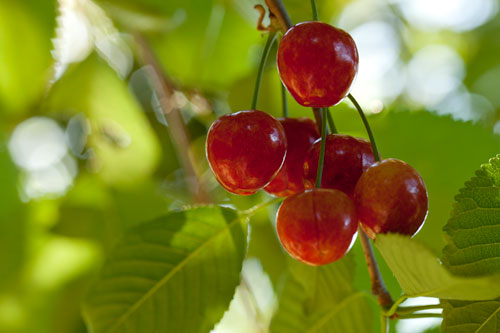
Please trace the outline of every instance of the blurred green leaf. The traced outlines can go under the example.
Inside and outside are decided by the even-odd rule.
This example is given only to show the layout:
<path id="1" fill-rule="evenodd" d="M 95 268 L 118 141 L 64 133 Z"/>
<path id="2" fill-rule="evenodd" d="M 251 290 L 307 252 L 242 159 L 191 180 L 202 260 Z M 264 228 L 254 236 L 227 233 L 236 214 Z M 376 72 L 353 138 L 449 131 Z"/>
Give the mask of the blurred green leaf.
<path id="1" fill-rule="evenodd" d="M 97 332 L 116 330 L 129 332 L 148 331 L 190 332 L 210 330 L 220 319 L 228 307 L 240 278 L 240 273 L 246 250 L 246 236 L 241 217 L 234 210 L 213 206 L 175 212 L 131 229 L 117 246 L 102 270 L 101 277 L 90 292 L 85 305 L 85 311 L 90 330 Z"/>
<path id="2" fill-rule="evenodd" d="M 0 182 L 2 189 L 0 192 L 0 287 L 0 293 L 16 275 L 22 266 L 25 255 L 25 241 L 26 225 L 23 207 L 17 191 L 18 181 L 18 175 L 17 170 L 10 158 L 6 145 L 0 140 Z"/>
<path id="3" fill-rule="evenodd" d="M 197 0 L 178 6 L 186 11 L 186 20 L 179 27 L 153 39 L 153 45 L 158 54 L 163 65 L 170 76 L 174 77 L 184 85 L 211 91 L 219 89 L 226 89 L 238 79 L 249 74 L 256 68 L 260 54 L 257 44 L 264 44 L 264 39 L 261 33 L 256 30 L 255 25 L 248 22 L 230 6 L 218 1 Z"/>
<path id="4" fill-rule="evenodd" d="M 275 332 L 367 332 L 372 331 L 372 311 L 368 302 L 369 295 L 363 292 L 356 292 L 352 286 L 354 279 L 354 262 L 349 254 L 341 260 L 328 265 L 317 267 L 310 267 L 290 259 L 290 273 L 285 280 L 283 289 L 279 294 L 279 308 L 272 321 L 270 331 Z"/>
<path id="5" fill-rule="evenodd" d="M 442 262 L 454 273 L 460 275 L 475 276 L 500 272 L 500 154 L 490 160 L 488 164 L 484 164 L 472 179 L 464 184 L 466 185 L 455 198 L 456 202 L 450 218 L 444 228 L 447 235 L 448 243 L 443 251 Z"/>
<path id="6" fill-rule="evenodd" d="M 139 105 L 127 89 L 126 83 L 119 79 L 115 72 L 101 61 L 96 55 L 92 55 L 83 62 L 68 71 L 53 87 L 49 97 L 48 107 L 51 112 L 69 116 L 82 111 L 87 117 L 91 128 L 86 147 L 91 148 L 91 159 L 92 167 L 108 185 L 130 185 L 151 175 L 155 168 L 159 158 L 159 143 Z"/>
<path id="7" fill-rule="evenodd" d="M 35 104 L 36 100 L 41 98 L 51 73 L 49 69 L 52 62 L 50 51 L 52 47 L 51 39 L 54 33 L 56 10 L 56 0 L 47 0 L 42 2 L 33 0 L 0 2 L 0 113 L 6 113 L 26 111 Z"/>
<path id="8" fill-rule="evenodd" d="M 498 328 L 500 324 L 500 300 L 485 301 L 479 302 L 455 301 L 449 300 L 441 302 L 443 306 L 443 317 L 444 317 L 441 328 L 441 333 L 467 333 L 471 332 L 478 333 L 483 333 L 498 332 Z"/>
<path id="9" fill-rule="evenodd" d="M 401 286 L 406 296 L 413 297 L 421 296 L 434 297 L 445 299 L 476 300 L 486 300 L 493 299 L 500 296 L 500 275 L 477 278 L 469 278 L 456 276 L 452 274 L 441 264 L 436 256 L 427 248 L 417 241 L 411 239 L 407 236 L 396 234 L 381 234 L 377 236 L 375 243 L 380 252 Z"/>

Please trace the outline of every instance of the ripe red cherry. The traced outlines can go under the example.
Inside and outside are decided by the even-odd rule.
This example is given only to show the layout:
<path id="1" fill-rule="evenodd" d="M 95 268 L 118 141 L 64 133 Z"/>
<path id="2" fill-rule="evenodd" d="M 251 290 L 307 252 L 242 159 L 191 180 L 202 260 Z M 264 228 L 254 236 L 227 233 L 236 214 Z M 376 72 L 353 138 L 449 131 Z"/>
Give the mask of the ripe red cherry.
<path id="1" fill-rule="evenodd" d="M 279 238 L 283 246 L 292 257 L 304 263 L 314 266 L 328 264 L 341 258 L 348 252 L 356 234 L 357 226 L 357 220 L 353 202 L 347 195 L 337 190 L 315 188 L 287 197 L 280 207 L 277 214 L 277 230 Z"/>
<path id="2" fill-rule="evenodd" d="M 256 110 L 242 111 L 222 116 L 213 123 L 208 132 L 206 143 L 206 153 L 209 164 L 216 178 L 225 189 L 235 194 L 244 195 L 252 194 L 269 183 L 278 172 L 285 158 L 287 145 L 285 131 L 278 120 L 264 112 Z"/>
<path id="3" fill-rule="evenodd" d="M 424 182 L 416 170 L 403 161 L 395 159 L 386 159 L 371 165 L 360 178 L 355 189 L 355 205 L 362 227 L 373 240 L 378 233 L 386 233 L 390 232 L 410 235 L 414 235 L 423 224 L 428 211 L 428 198 Z"/>
<path id="4" fill-rule="evenodd" d="M 286 134 L 288 146 L 287 147 L 287 154 L 283 165 L 274 179 L 264 188 L 267 192 L 276 196 L 284 197 L 304 191 L 303 170 L 304 159 L 308 151 L 312 144 L 320 135 L 315 122 L 308 118 L 280 118 L 279 121 L 283 126 Z"/>
<path id="5" fill-rule="evenodd" d="M 321 187 L 341 190 L 353 199 L 354 189 L 358 180 L 361 175 L 374 161 L 372 148 L 369 142 L 363 139 L 341 134 L 331 134 L 327 136 L 326 143 L 324 165 Z M 306 157 L 304 164 L 304 175 L 306 188 L 312 188 L 316 181 L 317 170 L 321 143 L 321 138 L 313 144 Z"/>
<path id="6" fill-rule="evenodd" d="M 325 23 L 314 21 L 300 23 L 289 29 L 283 37 L 279 45 L 277 57 L 278 70 L 282 81 L 290 93 L 300 105 L 311 107 L 330 107 L 340 102 L 348 93 L 357 72 L 358 64 L 358 54 L 356 46 L 351 36 L 344 31 L 333 27 Z"/>

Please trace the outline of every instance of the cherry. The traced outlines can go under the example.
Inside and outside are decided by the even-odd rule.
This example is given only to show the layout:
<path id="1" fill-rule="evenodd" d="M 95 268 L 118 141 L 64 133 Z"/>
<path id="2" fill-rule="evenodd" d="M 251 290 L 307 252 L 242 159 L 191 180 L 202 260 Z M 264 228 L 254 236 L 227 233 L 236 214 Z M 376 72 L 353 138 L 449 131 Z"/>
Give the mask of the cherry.
<path id="1" fill-rule="evenodd" d="M 362 227 L 373 240 L 378 233 L 386 233 L 391 232 L 409 235 L 414 235 L 422 226 L 428 211 L 428 199 L 426 190 L 423 180 L 416 170 L 403 161 L 395 159 L 386 159 L 374 164 L 366 170 L 360 178 L 355 189 L 355 205 Z"/>
<path id="2" fill-rule="evenodd" d="M 312 119 L 305 118 L 282 118 L 278 119 L 283 126 L 286 134 L 288 146 L 285 161 L 275 178 L 264 188 L 267 192 L 276 196 L 284 197 L 304 191 L 303 169 L 304 160 L 307 152 L 313 143 L 320 135 L 316 124 Z"/>
<path id="3" fill-rule="evenodd" d="M 206 146 L 206 153 L 209 164 L 216 178 L 225 189 L 235 194 L 244 195 L 252 194 L 269 183 L 278 172 L 285 159 L 287 143 L 284 129 L 278 120 L 264 112 L 256 110 L 242 111 L 222 116 L 213 123 L 207 135 Z"/>
<path id="4" fill-rule="evenodd" d="M 315 188 L 291 196 L 284 200 L 277 213 L 277 230 L 279 238 L 283 246 L 292 257 L 304 263 L 314 266 L 328 264 L 341 258 L 347 253 L 355 238 L 357 227 L 357 221 L 354 204 L 348 196 L 337 190 Z"/>
<path id="5" fill-rule="evenodd" d="M 324 167 L 322 176 L 321 187 L 341 190 L 353 199 L 354 189 L 358 180 L 361 175 L 374 161 L 372 148 L 369 142 L 363 139 L 341 134 L 329 134 L 326 140 Z M 304 164 L 304 175 L 306 188 L 311 188 L 315 185 L 321 142 L 319 138 L 310 149 L 306 157 Z"/>
<path id="6" fill-rule="evenodd" d="M 311 107 L 330 107 L 340 102 L 348 93 L 357 72 L 358 64 L 358 54 L 356 46 L 351 36 L 344 31 L 321 22 L 315 21 L 300 23 L 289 29 L 283 37 L 279 45 L 277 57 L 278 70 L 282 81 L 290 93 L 300 105 Z"/>

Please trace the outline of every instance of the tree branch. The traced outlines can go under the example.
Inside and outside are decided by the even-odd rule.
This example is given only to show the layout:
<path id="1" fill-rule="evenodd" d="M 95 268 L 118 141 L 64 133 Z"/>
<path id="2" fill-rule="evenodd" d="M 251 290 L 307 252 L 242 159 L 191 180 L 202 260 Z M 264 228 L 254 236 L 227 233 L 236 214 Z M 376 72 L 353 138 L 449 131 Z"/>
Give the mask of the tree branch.
<path id="1" fill-rule="evenodd" d="M 172 140 L 181 164 L 187 176 L 189 190 L 196 202 L 200 203 L 205 202 L 209 202 L 206 191 L 199 178 L 194 165 L 194 158 L 191 153 L 189 138 L 182 116 L 179 109 L 172 101 L 175 90 L 173 83 L 169 81 L 145 38 L 140 33 L 134 33 L 134 37 L 138 48 L 140 61 L 142 64 L 151 66 L 153 71 L 151 77 L 154 88 L 166 119 L 169 126 L 170 135 Z"/>

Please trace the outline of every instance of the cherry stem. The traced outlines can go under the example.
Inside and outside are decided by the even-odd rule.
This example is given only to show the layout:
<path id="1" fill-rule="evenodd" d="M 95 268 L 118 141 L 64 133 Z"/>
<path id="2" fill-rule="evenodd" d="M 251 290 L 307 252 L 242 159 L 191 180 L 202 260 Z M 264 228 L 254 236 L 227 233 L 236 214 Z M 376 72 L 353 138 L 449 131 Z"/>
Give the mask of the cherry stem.
<path id="1" fill-rule="evenodd" d="M 319 19 L 318 12 L 316 4 L 316 1 L 315 0 L 311 0 L 311 5 L 312 9 L 313 19 L 314 21 L 318 21 Z"/>
<path id="2" fill-rule="evenodd" d="M 381 333 L 388 333 L 389 331 L 389 327 L 388 323 L 389 319 L 390 318 L 386 317 L 382 312 L 380 316 L 381 324 Z"/>
<path id="3" fill-rule="evenodd" d="M 412 306 L 404 307 L 398 307 L 395 312 L 398 316 L 398 317 L 411 314 L 418 311 L 433 309 L 442 309 L 442 305 L 440 304 L 431 304 L 429 305 Z"/>
<path id="4" fill-rule="evenodd" d="M 415 314 L 410 314 L 406 315 L 398 316 L 398 319 L 409 319 L 428 318 L 442 318 L 442 314 L 440 313 L 413 313 Z"/>
<path id="5" fill-rule="evenodd" d="M 282 103 L 283 113 L 283 117 L 286 118 L 288 117 L 288 111 L 287 94 L 286 89 L 282 82 L 281 85 Z"/>
<path id="6" fill-rule="evenodd" d="M 326 144 L 326 137 L 327 131 L 326 126 L 327 122 L 326 117 L 327 119 L 327 108 L 322 108 L 321 111 L 321 142 L 319 159 L 315 187 L 319 188 L 321 186 L 323 169 L 324 165 L 324 160 Z"/>
<path id="7" fill-rule="evenodd" d="M 373 133 L 366 117 L 361 107 L 352 94 L 349 93 L 347 96 L 351 101 L 357 110 L 363 122 L 369 137 L 371 144 L 374 156 L 375 162 L 380 161 L 380 155 L 376 145 L 375 139 Z"/>
<path id="8" fill-rule="evenodd" d="M 372 246 L 368 237 L 361 227 L 358 227 L 358 231 L 367 264 L 368 269 L 372 284 L 372 292 L 378 299 L 379 303 L 383 309 L 387 309 L 391 307 L 393 303 L 392 298 L 386 287 L 380 272 L 374 252 Z"/>
<path id="9" fill-rule="evenodd" d="M 333 119 L 331 115 L 331 113 L 329 109 L 327 107 L 328 112 L 327 113 L 327 117 L 330 130 L 332 134 L 337 134 L 338 132 Z"/>
<path id="10" fill-rule="evenodd" d="M 266 42 L 261 58 L 257 75 L 252 102 L 251 109 L 254 110 L 257 108 L 257 104 L 259 93 L 262 76 L 267 58 L 270 50 L 275 40 L 277 35 L 276 32 L 271 31 Z"/>
<path id="11" fill-rule="evenodd" d="M 393 301 L 391 296 L 386 287 L 380 272 L 374 253 L 372 246 L 368 237 L 362 228 L 358 228 L 363 249 L 372 283 L 372 293 L 378 297 L 379 303 L 384 310 L 392 307 Z M 347 96 L 357 109 L 368 133 L 372 147 L 375 161 L 379 161 L 380 157 L 371 128 L 363 111 L 356 99 L 349 93 Z"/>
<path id="12" fill-rule="evenodd" d="M 321 110 L 321 108 L 313 108 L 313 112 L 316 123 L 318 127 L 318 129 L 321 129 L 322 127 Z"/>

